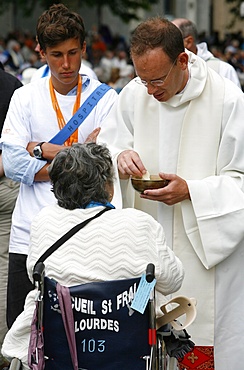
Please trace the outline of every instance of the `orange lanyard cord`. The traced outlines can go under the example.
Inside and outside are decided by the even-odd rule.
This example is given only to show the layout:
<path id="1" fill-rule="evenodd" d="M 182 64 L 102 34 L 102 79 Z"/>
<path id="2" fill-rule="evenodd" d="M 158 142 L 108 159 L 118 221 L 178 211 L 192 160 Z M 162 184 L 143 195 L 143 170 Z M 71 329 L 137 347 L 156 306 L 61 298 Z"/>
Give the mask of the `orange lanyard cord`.
<path id="1" fill-rule="evenodd" d="M 55 92 L 52 82 L 51 77 L 49 80 L 49 88 L 53 107 L 56 113 L 58 123 L 60 131 L 63 127 L 64 127 L 66 123 L 58 103 Z M 79 108 L 80 106 L 81 95 L 82 85 L 82 80 L 80 75 L 79 74 L 77 89 L 76 99 L 73 108 L 73 116 Z M 78 142 L 78 129 L 76 129 L 72 135 L 68 138 L 64 144 L 64 145 L 69 146 L 71 146 L 73 142 Z"/>

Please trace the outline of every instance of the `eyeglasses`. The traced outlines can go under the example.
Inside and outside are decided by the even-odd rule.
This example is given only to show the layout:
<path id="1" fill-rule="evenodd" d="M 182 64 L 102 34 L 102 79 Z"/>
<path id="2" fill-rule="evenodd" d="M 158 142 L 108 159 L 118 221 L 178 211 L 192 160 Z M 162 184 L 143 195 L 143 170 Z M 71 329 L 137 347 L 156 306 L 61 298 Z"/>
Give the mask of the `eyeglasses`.
<path id="1" fill-rule="evenodd" d="M 164 79 L 152 80 L 148 82 L 144 80 L 142 80 L 139 76 L 138 79 L 135 79 L 136 82 L 139 83 L 143 84 L 146 88 L 147 87 L 149 83 L 150 84 L 155 87 L 159 87 L 163 86 L 165 82 L 169 76 L 177 60 L 177 57 L 172 64 L 169 71 Z"/>

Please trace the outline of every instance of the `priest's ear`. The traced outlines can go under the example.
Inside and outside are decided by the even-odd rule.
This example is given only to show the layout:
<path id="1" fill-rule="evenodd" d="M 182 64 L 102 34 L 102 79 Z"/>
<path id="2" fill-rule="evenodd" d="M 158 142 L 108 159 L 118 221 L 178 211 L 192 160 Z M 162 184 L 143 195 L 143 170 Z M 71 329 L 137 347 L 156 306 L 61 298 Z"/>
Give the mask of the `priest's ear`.
<path id="1" fill-rule="evenodd" d="M 181 52 L 183 53 L 180 53 L 177 59 L 178 59 L 178 63 L 177 63 L 183 71 L 184 70 L 188 68 L 188 54 L 185 52 Z"/>

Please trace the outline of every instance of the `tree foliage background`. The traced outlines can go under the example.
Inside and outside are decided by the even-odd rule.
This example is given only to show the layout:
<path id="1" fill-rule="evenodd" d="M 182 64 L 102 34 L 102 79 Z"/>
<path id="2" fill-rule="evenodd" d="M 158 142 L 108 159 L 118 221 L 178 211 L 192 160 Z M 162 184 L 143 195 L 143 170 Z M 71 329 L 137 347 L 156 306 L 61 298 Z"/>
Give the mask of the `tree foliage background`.
<path id="1" fill-rule="evenodd" d="M 228 23 L 228 28 L 230 28 L 235 25 L 236 20 L 241 19 L 243 20 L 244 18 L 240 11 L 241 10 L 241 6 L 244 7 L 244 1 L 242 0 L 226 0 L 226 3 L 230 4 L 230 12 L 232 16 L 232 18 L 229 24 Z"/>
<path id="2" fill-rule="evenodd" d="M 158 3 L 159 0 L 69 0 L 65 1 L 45 0 L 7 0 L 9 1 L 0 0 L 0 13 L 4 13 L 9 6 L 12 5 L 14 9 L 21 10 L 22 14 L 26 17 L 30 17 L 37 4 L 44 9 L 49 8 L 52 4 L 59 3 L 63 3 L 70 8 L 76 11 L 83 6 L 87 6 L 95 8 L 98 18 L 98 24 L 101 19 L 103 7 L 107 6 L 113 14 L 119 17 L 123 22 L 127 23 L 132 19 L 139 20 L 137 13 L 139 9 L 150 10 L 152 5 Z"/>

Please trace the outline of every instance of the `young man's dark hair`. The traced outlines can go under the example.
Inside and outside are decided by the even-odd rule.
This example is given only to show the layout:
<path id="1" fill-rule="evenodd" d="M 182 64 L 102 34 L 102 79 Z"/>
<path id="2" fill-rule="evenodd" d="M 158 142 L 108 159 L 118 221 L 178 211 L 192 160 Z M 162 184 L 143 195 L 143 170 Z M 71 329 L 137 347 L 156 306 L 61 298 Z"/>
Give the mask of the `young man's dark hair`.
<path id="1" fill-rule="evenodd" d="M 37 24 L 36 31 L 37 39 L 39 43 L 42 50 L 45 51 L 47 47 L 51 47 L 56 45 L 64 41 L 72 38 L 79 39 L 81 47 L 82 47 L 85 40 L 85 29 L 82 17 L 77 13 L 70 11 L 65 5 L 61 4 L 54 4 L 39 17 Z"/>

